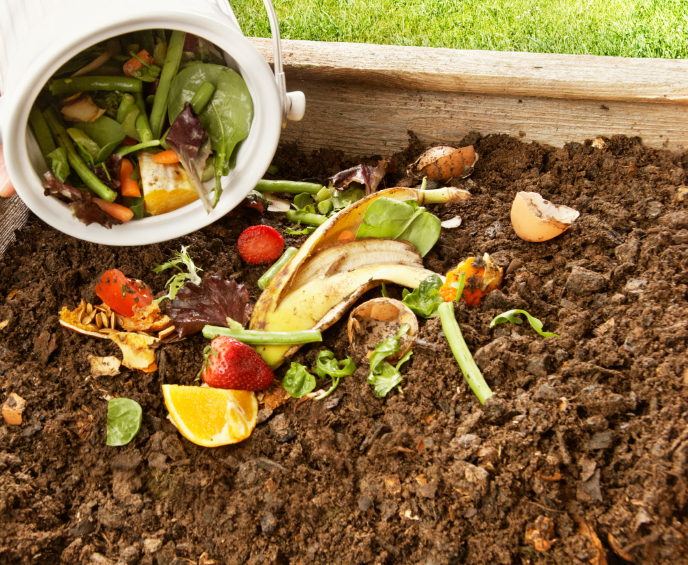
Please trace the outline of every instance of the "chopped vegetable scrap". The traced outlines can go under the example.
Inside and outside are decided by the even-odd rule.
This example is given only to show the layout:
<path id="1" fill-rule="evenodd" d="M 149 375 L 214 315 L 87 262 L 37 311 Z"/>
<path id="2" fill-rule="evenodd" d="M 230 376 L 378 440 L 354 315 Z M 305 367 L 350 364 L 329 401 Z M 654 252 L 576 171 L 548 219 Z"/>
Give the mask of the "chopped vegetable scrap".
<path id="1" fill-rule="evenodd" d="M 306 367 L 293 361 L 282 379 L 282 387 L 294 398 L 300 398 L 312 392 L 316 386 L 316 380 L 314 375 L 308 371 Z"/>
<path id="2" fill-rule="evenodd" d="M 237 244 L 238 250 L 240 255 L 244 261 L 254 264 L 271 263 L 280 257 L 284 248 L 284 240 L 280 233 L 272 227 L 265 225 L 256 225 L 248 228 L 242 232 L 238 239 Z"/>
<path id="3" fill-rule="evenodd" d="M 180 338 L 199 332 L 207 325 L 227 325 L 227 318 L 231 318 L 243 326 L 248 322 L 251 305 L 245 285 L 237 283 L 233 280 L 226 280 L 218 275 L 206 276 L 200 285 L 187 281 L 177 293 L 168 310 L 169 315 L 173 322 Z"/>
<path id="4" fill-rule="evenodd" d="M 214 388 L 255 391 L 267 389 L 274 380 L 274 373 L 256 351 L 248 345 L 229 337 L 221 336 L 212 340 L 211 344 L 204 349 L 204 363 L 199 374 L 207 385 Z"/>
<path id="5" fill-rule="evenodd" d="M 338 362 L 333 352 L 328 350 L 321 350 L 317 355 L 315 371 L 319 377 L 324 378 L 328 376 L 332 378 L 332 383 L 329 389 L 322 394 L 316 397 L 316 400 L 321 400 L 332 394 L 337 388 L 341 379 L 354 373 L 357 368 L 350 356 Z"/>
<path id="6" fill-rule="evenodd" d="M 153 296 L 150 287 L 141 281 L 126 277 L 122 272 L 117 269 L 111 269 L 103 273 L 95 288 L 95 293 L 102 301 L 116 312 L 126 317 L 132 317 L 136 308 L 143 308 L 151 304 L 153 300 Z"/>
<path id="7" fill-rule="evenodd" d="M 365 195 L 369 195 L 376 191 L 378 186 L 388 171 L 391 161 L 386 158 L 381 160 L 374 166 L 361 164 L 338 173 L 328 179 L 337 190 L 342 191 L 349 187 L 353 183 L 357 183 L 365 186 Z"/>
<path id="8" fill-rule="evenodd" d="M 503 313 L 495 317 L 490 324 L 490 328 L 494 328 L 496 325 L 507 322 L 519 325 L 523 323 L 522 319 L 518 317 L 519 313 L 525 315 L 533 329 L 540 335 L 544 337 L 559 337 L 558 334 L 543 331 L 543 323 L 539 320 L 524 310 L 519 309 L 515 309 Z"/>
<path id="9" fill-rule="evenodd" d="M 439 291 L 443 284 L 442 278 L 438 274 L 433 274 L 426 278 L 413 292 L 409 292 L 406 288 L 402 292 L 402 302 L 412 310 L 416 314 L 425 318 L 429 318 L 437 315 L 437 309 L 444 301 Z"/>
<path id="10" fill-rule="evenodd" d="M 410 359 L 413 352 L 409 349 L 406 354 L 402 356 L 395 366 L 386 361 L 387 358 L 395 356 L 400 353 L 401 346 L 400 345 L 401 339 L 409 329 L 408 324 L 402 324 L 396 335 L 386 338 L 376 345 L 369 361 L 370 365 L 370 372 L 367 380 L 374 388 L 374 393 L 377 398 L 384 397 L 394 388 L 401 384 L 402 378 L 400 371 L 401 366 Z"/>
<path id="11" fill-rule="evenodd" d="M 165 384 L 162 388 L 166 406 L 173 421 L 182 435 L 197 445 L 213 447 L 237 443 L 249 437 L 257 424 L 258 403 L 254 392 L 211 388 L 207 387 L 171 385 Z"/>
<path id="12" fill-rule="evenodd" d="M 122 364 L 127 368 L 139 370 L 145 372 L 155 372 L 157 368 L 154 349 L 159 343 L 159 339 L 151 336 L 138 333 L 125 332 L 115 333 L 109 335 L 110 339 L 119 347 L 122 352 L 123 356 Z"/>
<path id="13" fill-rule="evenodd" d="M 108 446 L 123 446 L 131 442 L 138 433 L 140 429 L 142 421 L 142 408 L 136 401 L 125 398 L 115 398 L 108 401 L 107 420 L 107 435 L 106 442 Z"/>
<path id="14" fill-rule="evenodd" d="M 171 268 L 176 269 L 178 272 L 168 279 L 165 285 L 168 290 L 167 294 L 156 299 L 158 304 L 167 298 L 173 301 L 177 293 L 184 285 L 188 281 L 198 285 L 202 284 L 202 280 L 197 273 L 203 269 L 196 266 L 193 260 L 189 254 L 187 246 L 182 246 L 181 251 L 175 253 L 175 257 L 164 263 L 153 268 L 153 273 L 158 273 Z M 182 269 L 182 265 L 186 267 L 187 273 Z"/>
<path id="15" fill-rule="evenodd" d="M 459 264 L 457 268 L 447 274 L 446 281 L 438 291 L 446 303 L 455 300 L 457 295 L 457 285 L 460 273 L 465 273 L 465 284 L 461 299 L 471 306 L 479 305 L 483 297 L 495 290 L 501 288 L 503 277 L 503 269 L 497 266 L 489 254 L 485 253 L 482 258 L 471 257 Z"/>

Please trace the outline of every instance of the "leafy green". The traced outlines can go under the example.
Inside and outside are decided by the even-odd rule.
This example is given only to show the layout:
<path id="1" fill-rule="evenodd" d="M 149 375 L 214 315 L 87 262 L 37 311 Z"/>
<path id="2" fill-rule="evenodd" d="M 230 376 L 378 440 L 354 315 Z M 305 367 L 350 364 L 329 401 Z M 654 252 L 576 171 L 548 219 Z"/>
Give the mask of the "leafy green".
<path id="1" fill-rule="evenodd" d="M 179 290 L 183 287 L 187 280 L 196 284 L 200 285 L 202 281 L 197 272 L 203 270 L 195 265 L 193 260 L 188 253 L 188 246 L 182 246 L 181 251 L 175 253 L 175 258 L 153 268 L 153 272 L 158 273 L 168 269 L 173 268 L 180 272 L 175 274 L 166 282 L 165 287 L 169 287 L 168 294 L 157 299 L 158 304 L 166 298 L 174 300 Z M 184 272 L 180 265 L 185 266 L 188 272 Z"/>
<path id="2" fill-rule="evenodd" d="M 414 201 L 410 200 L 403 202 L 384 197 L 375 200 L 368 208 L 363 218 L 363 222 L 356 234 L 357 238 L 369 237 L 397 239 L 407 241 L 413 244 L 421 256 L 425 256 L 435 244 L 439 237 L 441 228 L 440 221 L 437 217 L 427 212 Z"/>
<path id="3" fill-rule="evenodd" d="M 47 155 L 51 162 L 50 168 L 54 174 L 61 182 L 65 182 L 71 171 L 67 157 L 67 150 L 63 147 L 58 147 Z"/>
<path id="4" fill-rule="evenodd" d="M 286 234 L 293 235 L 307 235 L 313 233 L 317 228 L 317 226 L 307 226 L 300 230 L 296 229 L 302 225 L 299 222 L 295 228 L 288 227 L 284 230 Z"/>
<path id="5" fill-rule="evenodd" d="M 315 377 L 309 372 L 306 367 L 296 362 L 292 362 L 290 367 L 282 381 L 283 388 L 294 398 L 300 398 L 313 391 L 316 385 Z"/>
<path id="6" fill-rule="evenodd" d="M 142 409 L 140 405 L 133 400 L 125 398 L 116 398 L 108 400 L 107 425 L 107 437 L 106 442 L 108 446 L 122 446 L 128 444 L 138 433 L 140 429 L 142 421 Z"/>
<path id="7" fill-rule="evenodd" d="M 68 128 L 66 131 L 74 142 L 77 148 L 78 153 L 87 165 L 92 168 L 97 161 L 96 160 L 101 150 L 98 144 L 91 139 L 88 135 L 79 129 L 73 128 Z"/>
<path id="8" fill-rule="evenodd" d="M 336 360 L 332 351 L 326 350 L 321 350 L 317 356 L 315 371 L 320 378 L 325 378 L 329 375 L 332 379 L 332 384 L 329 390 L 317 398 L 317 400 L 322 400 L 331 394 L 338 387 L 340 379 L 350 375 L 357 369 L 351 357 L 348 356 L 345 360 L 339 361 Z"/>
<path id="9" fill-rule="evenodd" d="M 174 123 L 177 116 L 183 109 L 185 102 L 190 102 L 198 89 L 206 82 L 211 83 L 215 88 L 212 98 L 199 115 L 202 125 L 210 136 L 212 148 L 216 155 L 215 166 L 217 176 L 229 174 L 229 165 L 235 146 L 248 135 L 253 117 L 253 103 L 244 79 L 234 71 L 226 67 L 214 64 L 194 63 L 180 71 L 170 85 L 168 113 L 170 123 Z"/>
<path id="10" fill-rule="evenodd" d="M 295 196 L 293 200 L 292 205 L 296 210 L 305 210 L 307 207 L 313 214 L 314 210 L 314 201 L 311 195 L 307 193 L 300 193 Z"/>
<path id="11" fill-rule="evenodd" d="M 439 290 L 443 283 L 439 275 L 433 274 L 423 280 L 417 288 L 410 292 L 406 289 L 403 289 L 402 297 L 402 302 L 412 310 L 416 314 L 426 318 L 437 316 L 437 309 L 444 301 L 440 295 Z"/>
<path id="12" fill-rule="evenodd" d="M 132 77 L 137 78 L 145 82 L 152 82 L 159 77 L 161 70 L 159 66 L 152 64 L 147 63 L 141 59 L 138 55 L 131 51 L 130 55 L 134 58 L 138 60 L 142 65 L 140 69 L 132 73 Z M 152 49 L 150 51 L 152 54 Z"/>
<path id="13" fill-rule="evenodd" d="M 120 144 L 126 136 L 124 128 L 115 120 L 104 115 L 93 122 L 76 122 L 73 127 L 82 131 L 101 148 L 95 159 L 96 163 L 104 162 L 107 158 Z"/>
<path id="14" fill-rule="evenodd" d="M 533 329 L 539 334 L 544 337 L 559 337 L 558 334 L 542 331 L 543 323 L 538 319 L 528 313 L 527 311 L 519 309 L 513 309 L 497 316 L 490 322 L 490 329 L 501 323 L 508 322 L 519 325 L 523 323 L 522 319 L 517 316 L 521 314 L 525 315 Z"/>
<path id="15" fill-rule="evenodd" d="M 400 339 L 407 333 L 410 328 L 408 324 L 403 324 L 395 336 L 392 336 L 383 340 L 376 345 L 373 352 L 370 357 L 370 372 L 367 380 L 374 388 L 375 397 L 385 397 L 390 391 L 401 383 L 402 379 L 400 368 L 412 355 L 412 351 L 407 352 L 394 367 L 385 358 L 400 352 Z"/>

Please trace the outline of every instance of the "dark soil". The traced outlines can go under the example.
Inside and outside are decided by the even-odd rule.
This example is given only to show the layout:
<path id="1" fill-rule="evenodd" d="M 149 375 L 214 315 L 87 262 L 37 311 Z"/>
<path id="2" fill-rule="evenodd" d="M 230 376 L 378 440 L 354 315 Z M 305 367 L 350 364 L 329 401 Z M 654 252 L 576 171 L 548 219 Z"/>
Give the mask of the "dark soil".
<path id="1" fill-rule="evenodd" d="M 0 402 L 14 392 L 28 401 L 21 426 L 0 425 L 0 562 L 5 563 L 251 564 L 448 563 L 623 563 L 623 555 L 637 563 L 688 563 L 688 356 L 688 197 L 685 192 L 688 156 L 647 149 L 637 139 L 615 138 L 598 150 L 588 142 L 558 149 L 505 137 L 473 135 L 463 143 L 474 142 L 481 158 L 471 179 L 455 183 L 474 194 L 468 203 L 430 209 L 444 220 L 460 214 L 463 224 L 445 231 L 424 264 L 442 274 L 467 257 L 489 252 L 509 272 L 503 287 L 474 309 L 463 305 L 456 311 L 465 338 L 496 395 L 482 407 L 465 383 L 436 320 L 421 321 L 420 340 L 404 373 L 403 392 L 376 399 L 361 367 L 327 402 L 290 402 L 278 409 L 242 444 L 214 449 L 198 447 L 180 436 L 169 422 L 160 389 L 162 383 L 193 384 L 202 360 L 203 337 L 197 336 L 158 349 L 158 371 L 150 374 L 124 369 L 118 377 L 91 377 L 87 355 L 121 355 L 115 344 L 70 332 L 58 325 L 58 309 L 86 300 L 97 302 L 92 289 L 99 273 L 113 266 L 161 291 L 168 275 L 150 272 L 185 244 L 206 274 L 218 272 L 247 284 L 253 301 L 260 295 L 255 282 L 265 269 L 249 267 L 236 255 L 236 238 L 249 224 L 272 223 L 282 231 L 287 223 L 242 208 L 209 227 L 178 240 L 140 248 L 103 247 L 64 236 L 32 216 L 2 260 L 0 283 Z M 544 244 L 524 243 L 512 231 L 508 212 L 517 190 L 539 191 L 549 200 L 577 208 L 582 216 L 567 233 Z M 144 420 L 140 434 L 125 448 L 106 447 L 106 397 L 131 397 L 143 406 Z M 361 161 L 325 151 L 309 157 L 283 147 L 275 159 L 283 178 L 323 177 Z M 512 308 L 525 308 L 561 337 L 543 339 L 526 324 L 488 327 L 493 316 Z M 347 349 L 344 320 L 326 332 L 324 345 L 342 359 Z M 414 140 L 386 184 L 409 184 L 402 171 L 423 149 Z M 294 360 L 311 364 L 319 347 L 310 345 L 299 351 Z M 286 236 L 287 245 L 299 245 L 306 237 Z"/>

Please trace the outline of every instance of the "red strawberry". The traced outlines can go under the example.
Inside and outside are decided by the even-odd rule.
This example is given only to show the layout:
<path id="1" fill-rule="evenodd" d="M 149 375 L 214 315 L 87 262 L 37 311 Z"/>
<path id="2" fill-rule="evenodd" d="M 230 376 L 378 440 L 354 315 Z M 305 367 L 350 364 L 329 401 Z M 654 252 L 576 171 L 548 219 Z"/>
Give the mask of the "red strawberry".
<path id="1" fill-rule="evenodd" d="M 255 391 L 267 389 L 274 380 L 274 373 L 258 353 L 248 345 L 226 336 L 221 336 L 212 340 L 210 345 L 205 348 L 204 352 L 205 360 L 200 373 L 207 385 L 214 388 Z"/>
<path id="2" fill-rule="evenodd" d="M 283 251 L 284 246 L 284 242 L 283 238 L 278 231 L 271 227 L 266 225 L 256 225 L 248 228 L 239 236 L 237 244 L 239 253 L 243 260 L 253 264 L 268 263 L 272 262 L 279 258 Z"/>

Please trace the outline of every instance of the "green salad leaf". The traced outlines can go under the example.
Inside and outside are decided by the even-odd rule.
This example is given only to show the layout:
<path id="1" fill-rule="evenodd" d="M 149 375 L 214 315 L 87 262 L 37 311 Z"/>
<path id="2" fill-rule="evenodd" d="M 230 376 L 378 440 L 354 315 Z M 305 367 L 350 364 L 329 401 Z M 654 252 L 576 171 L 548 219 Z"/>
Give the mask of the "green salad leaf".
<path id="1" fill-rule="evenodd" d="M 290 367 L 282 380 L 282 387 L 294 398 L 300 398 L 313 391 L 316 386 L 315 376 L 308 372 L 306 367 L 296 362 L 292 362 Z"/>
<path id="2" fill-rule="evenodd" d="M 501 323 L 508 322 L 519 325 L 523 323 L 523 320 L 517 315 L 521 314 L 525 315 L 533 329 L 539 334 L 544 337 L 559 337 L 558 334 L 542 331 L 543 323 L 538 319 L 528 313 L 527 311 L 519 309 L 513 309 L 497 316 L 490 322 L 490 329 Z"/>
<path id="3" fill-rule="evenodd" d="M 107 437 L 106 442 L 108 446 L 122 446 L 128 444 L 138 433 L 140 429 L 142 421 L 142 409 L 140 405 L 133 400 L 125 398 L 115 398 L 108 401 L 107 426 Z"/>
<path id="4" fill-rule="evenodd" d="M 387 238 L 408 241 L 414 245 L 421 256 L 425 256 L 435 244 L 439 237 L 441 228 L 440 221 L 437 217 L 425 211 L 425 207 L 419 207 L 416 201 L 410 200 L 404 202 L 384 197 L 376 199 L 368 208 L 363 218 L 363 222 L 356 234 L 357 238 L 371 237 L 378 238 Z"/>
<path id="5" fill-rule="evenodd" d="M 322 400 L 331 394 L 338 386 L 341 379 L 352 374 L 357 369 L 351 357 L 347 356 L 346 360 L 338 361 L 336 360 L 332 351 L 327 350 L 323 350 L 319 352 L 314 370 L 319 377 L 325 378 L 329 375 L 332 379 L 332 385 L 324 394 L 319 396 L 316 400 Z"/>
<path id="6" fill-rule="evenodd" d="M 422 281 L 418 287 L 411 292 L 407 289 L 403 289 L 402 298 L 402 302 L 412 310 L 416 314 L 426 318 L 437 316 L 437 309 L 444 301 L 440 295 L 439 290 L 443 283 L 441 277 L 434 273 Z"/>
<path id="7" fill-rule="evenodd" d="M 51 163 L 50 168 L 57 178 L 64 183 L 71 172 L 67 157 L 67 150 L 63 147 L 58 147 L 47 155 L 47 156 Z"/>
<path id="8" fill-rule="evenodd" d="M 171 268 L 175 268 L 178 272 L 167 281 L 165 285 L 168 289 L 168 294 L 157 299 L 158 304 L 166 298 L 174 300 L 178 291 L 183 287 L 187 280 L 201 286 L 202 281 L 197 272 L 203 270 L 195 266 L 194 261 L 188 253 L 188 246 L 182 246 L 181 251 L 175 253 L 175 258 L 153 268 L 153 273 L 158 273 Z M 182 268 L 182 266 L 186 267 L 187 273 Z"/>
<path id="9" fill-rule="evenodd" d="M 370 365 L 370 372 L 367 380 L 374 388 L 375 397 L 385 397 L 390 391 L 401 383 L 402 379 L 400 371 L 401 366 L 411 357 L 412 351 L 407 352 L 394 367 L 385 358 L 400 352 L 400 339 L 407 333 L 410 328 L 408 324 L 402 324 L 397 334 L 381 341 L 376 345 L 369 361 Z"/>
<path id="10" fill-rule="evenodd" d="M 93 122 L 76 122 L 73 127 L 82 131 L 100 147 L 100 150 L 95 158 L 96 163 L 104 162 L 107 158 L 120 144 L 127 137 L 123 127 L 115 120 L 105 115 L 103 115 Z"/>

